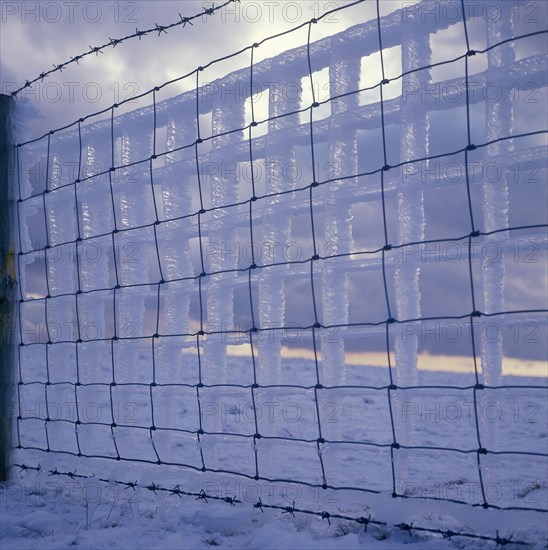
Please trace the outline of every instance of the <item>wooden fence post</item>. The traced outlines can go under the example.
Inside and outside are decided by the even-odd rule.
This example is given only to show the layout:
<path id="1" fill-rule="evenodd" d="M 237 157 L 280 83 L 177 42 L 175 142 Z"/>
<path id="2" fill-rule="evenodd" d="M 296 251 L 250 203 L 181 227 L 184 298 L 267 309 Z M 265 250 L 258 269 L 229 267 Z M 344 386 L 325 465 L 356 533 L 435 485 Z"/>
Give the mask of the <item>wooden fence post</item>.
<path id="1" fill-rule="evenodd" d="M 15 277 L 13 219 L 14 196 L 12 179 L 14 174 L 13 163 L 12 116 L 13 118 L 14 101 L 10 96 L 0 95 L 0 324 L 0 482 L 5 481 L 9 478 L 9 457 L 11 445 L 12 418 L 13 400 L 12 388 L 14 355 L 15 318 L 16 314 L 15 303 Z"/>

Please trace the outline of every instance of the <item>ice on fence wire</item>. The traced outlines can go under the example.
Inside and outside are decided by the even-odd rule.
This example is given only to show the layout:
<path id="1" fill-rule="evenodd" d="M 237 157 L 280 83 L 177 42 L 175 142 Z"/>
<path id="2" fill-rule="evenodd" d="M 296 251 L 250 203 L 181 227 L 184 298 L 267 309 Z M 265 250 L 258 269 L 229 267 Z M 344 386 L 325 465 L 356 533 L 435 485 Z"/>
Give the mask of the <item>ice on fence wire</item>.
<path id="1" fill-rule="evenodd" d="M 197 384 L 197 368 L 190 367 L 193 360 L 197 364 L 197 358 L 190 354 L 182 354 L 186 348 L 196 347 L 196 340 L 187 336 L 172 336 L 191 334 L 190 313 L 191 298 L 199 293 L 191 256 L 190 240 L 198 234 L 195 218 L 176 219 L 193 213 L 191 176 L 195 174 L 195 164 L 188 165 L 188 149 L 166 154 L 166 167 L 154 172 L 156 199 L 159 220 L 166 221 L 156 228 L 164 282 L 160 287 L 159 340 L 155 340 L 156 374 L 159 384 L 172 383 Z M 199 426 L 198 414 L 190 409 L 198 405 L 195 392 L 186 399 L 177 399 L 173 387 L 155 389 L 156 402 L 155 421 L 158 426 L 194 430 Z M 168 118 L 166 145 L 168 151 L 190 144 L 196 140 L 195 125 L 185 119 L 191 117 L 187 112 L 177 117 L 177 106 L 171 105 L 174 115 Z M 161 438 L 163 460 L 184 461 L 178 445 L 169 445 Z M 186 394 L 185 389 L 179 390 Z"/>
<path id="2" fill-rule="evenodd" d="M 189 153 L 186 149 L 166 155 L 166 167 L 154 174 L 157 190 L 156 199 L 160 220 L 170 220 L 157 227 L 157 235 L 162 265 L 162 275 L 166 283 L 160 287 L 161 297 L 159 328 L 160 338 L 155 345 L 157 371 L 160 375 L 160 383 L 179 383 L 194 384 L 198 382 L 197 369 L 189 367 L 191 362 L 198 359 L 188 354 L 183 355 L 183 345 L 195 348 L 196 340 L 183 337 L 169 337 L 174 335 L 191 333 L 190 318 L 191 297 L 198 293 L 197 281 L 192 279 L 177 281 L 173 280 L 195 277 L 189 242 L 197 234 L 195 221 L 186 219 L 180 220 L 174 219 L 191 213 L 192 198 L 191 177 L 195 172 L 195 166 L 187 163 Z M 155 421 L 159 426 L 196 431 L 199 426 L 196 393 L 185 388 L 159 387 L 155 392 L 157 408 L 155 412 Z M 176 105 L 169 105 L 174 115 L 168 115 L 166 147 L 168 151 L 190 144 L 195 140 L 195 133 L 191 124 L 186 123 L 187 114 L 176 117 Z M 159 445 L 162 450 L 161 459 L 174 462 L 192 463 L 191 457 L 183 453 L 183 445 L 176 442 L 172 444 L 160 432 Z M 178 438 L 172 431 L 167 433 Z M 200 456 L 196 453 L 195 460 Z"/>
<path id="3" fill-rule="evenodd" d="M 482 190 L 483 230 L 487 232 L 509 226 L 509 189 L 508 184 L 509 174 L 505 174 L 495 182 L 487 180 L 483 184 Z M 504 292 L 506 275 L 504 261 L 494 262 L 483 256 L 481 268 L 481 278 L 483 289 L 483 308 L 486 313 L 506 311 Z M 487 140 L 492 141 L 503 135 L 511 135 L 514 130 L 514 106 L 508 92 L 496 103 L 486 101 Z M 488 338 L 486 332 L 482 330 L 481 349 L 481 366 L 483 374 L 483 382 L 488 385 L 500 385 L 502 381 L 503 340 Z M 516 57 L 514 50 L 510 44 L 505 44 L 488 52 L 489 67 L 488 72 L 494 80 L 494 71 L 515 61 Z M 506 17 L 487 27 L 487 40 L 489 46 L 499 43 L 512 33 L 508 6 L 504 6 Z M 497 422 L 491 422 L 484 430 L 483 446 L 489 449 L 499 450 L 499 426 Z M 509 140 L 490 144 L 485 152 L 485 160 L 510 153 L 514 147 Z M 499 240 L 505 234 L 497 234 L 486 237 L 489 242 Z M 485 397 L 481 403 L 487 402 Z"/>
<path id="4" fill-rule="evenodd" d="M 398 234 L 388 237 L 397 240 L 398 244 L 420 242 L 424 237 L 425 220 L 422 181 L 417 174 L 398 182 L 397 195 L 397 203 L 399 223 Z M 403 94 L 400 103 L 401 112 L 400 163 L 428 157 L 428 121 L 422 106 L 418 100 L 403 101 Z M 395 257 L 396 266 L 392 274 L 395 291 L 395 311 L 391 313 L 401 320 L 416 319 L 421 317 L 421 296 L 419 282 L 420 266 L 417 260 L 403 261 L 401 254 Z M 413 386 L 418 383 L 417 369 L 418 335 L 404 336 L 400 329 L 394 336 L 396 377 L 395 382 L 397 386 Z M 427 66 L 430 62 L 431 52 L 428 34 L 420 34 L 417 29 L 405 32 L 402 47 L 402 71 L 406 72 L 417 66 Z M 402 418 L 403 396 L 397 391 L 393 393 L 396 427 L 396 435 L 398 442 L 413 446 L 415 427 L 414 418 L 404 424 Z M 405 484 L 408 477 L 408 468 L 407 453 L 398 448 L 396 457 L 397 463 L 396 482 Z M 430 72 L 426 70 L 407 75 L 402 82 L 402 87 L 427 85 L 430 80 Z M 413 394 L 409 392 L 404 397 L 408 400 L 413 400 Z"/>
<path id="5" fill-rule="evenodd" d="M 151 157 L 151 133 L 145 131 L 134 136 L 124 133 L 121 139 L 121 165 L 125 166 L 136 163 L 131 169 L 121 168 L 116 185 L 120 216 L 119 229 L 129 229 L 117 234 L 122 237 L 116 241 L 117 248 L 116 253 L 119 280 L 121 285 L 129 286 L 116 293 L 117 319 L 117 336 L 123 339 L 129 339 L 141 336 L 150 336 L 150 330 L 146 323 L 146 301 L 148 297 L 156 295 L 159 277 L 153 263 L 155 254 L 152 230 L 147 230 L 143 233 L 136 234 L 130 229 L 151 223 L 153 219 L 153 204 L 150 187 L 150 165 L 146 162 L 139 162 Z M 125 346 L 124 357 L 117 366 L 116 375 L 121 379 L 134 379 L 131 370 L 142 367 L 141 357 L 142 353 L 141 346 L 146 344 L 134 340 L 132 345 Z M 151 286 L 130 286 L 148 282 Z M 137 133 L 138 125 L 131 129 Z"/>
<path id="6" fill-rule="evenodd" d="M 284 279 L 287 273 L 287 268 L 274 267 L 264 269 L 260 275 L 258 288 L 259 294 L 259 326 L 266 330 L 257 336 L 258 362 L 260 366 L 259 379 L 259 384 L 280 383 L 281 365 L 281 347 L 282 331 L 277 327 L 284 327 L 286 294 Z"/>
<path id="7" fill-rule="evenodd" d="M 70 243 L 75 240 L 78 234 L 75 199 L 73 190 L 69 187 L 55 191 L 61 185 L 62 169 L 65 159 L 62 153 L 50 156 L 48 169 L 49 179 L 47 186 L 50 191 L 45 200 L 47 216 L 49 244 L 54 247 L 46 251 L 46 259 L 50 294 L 55 298 L 48 300 L 47 318 L 46 322 L 51 341 L 74 341 L 78 338 L 76 329 L 77 325 L 75 303 L 72 297 L 54 297 L 60 294 L 77 291 L 74 284 L 76 263 L 71 245 L 59 246 L 63 243 Z M 61 372 L 65 371 L 65 380 L 70 380 L 70 366 L 73 355 L 68 347 L 64 346 L 60 349 L 56 346 L 59 356 L 57 363 L 50 364 L 50 371 L 55 368 L 57 376 L 62 376 Z M 57 402 L 63 404 L 67 400 Z"/>
<path id="8" fill-rule="evenodd" d="M 321 383 L 325 386 L 344 386 L 346 382 L 346 375 L 344 329 L 336 326 L 347 324 L 349 309 L 348 280 L 344 266 L 345 261 L 340 259 L 330 264 L 330 260 L 325 260 L 322 269 L 322 292 L 323 326 L 335 326 L 336 329 L 320 330 L 318 334 L 321 340 Z M 350 213 L 342 211 L 342 216 L 338 216 L 328 207 L 325 236 L 326 243 L 333 242 L 340 238 L 342 250 L 351 249 L 351 238 Z M 327 389 L 320 392 L 328 395 L 327 399 L 340 411 L 345 390 Z M 342 423 L 348 420 L 340 417 L 333 427 L 332 439 L 341 440 Z M 335 467 L 332 475 L 335 481 L 340 467 Z"/>
<path id="9" fill-rule="evenodd" d="M 73 368 L 75 357 L 75 351 L 73 345 L 69 344 L 62 344 L 59 342 L 74 342 L 77 338 L 77 326 L 75 301 L 73 296 L 64 296 L 48 300 L 46 326 L 50 341 L 54 343 L 48 350 L 48 358 L 50 377 L 53 375 L 64 382 L 70 381 L 74 381 L 76 377 L 75 369 Z"/>
<path id="10" fill-rule="evenodd" d="M 280 266 L 268 267 L 268 265 L 282 261 L 279 254 L 280 244 L 289 241 L 289 232 L 290 221 L 280 221 L 280 213 L 284 206 L 274 199 L 271 205 L 261 212 L 262 224 L 259 228 L 262 239 L 263 254 L 261 260 L 262 265 L 267 265 L 258 272 L 258 321 L 260 328 L 266 330 L 257 339 L 259 375 L 261 384 L 274 383 L 280 383 L 281 369 L 281 342 L 284 332 L 281 328 L 286 325 L 286 308 L 287 290 L 285 280 L 289 271 L 288 266 Z M 274 221 L 275 217 L 281 222 L 276 227 Z"/>
<path id="11" fill-rule="evenodd" d="M 110 346 L 100 340 L 112 336 L 112 291 L 103 291 L 80 294 L 76 296 L 79 313 L 79 338 L 83 340 L 99 340 L 94 344 L 81 344 L 90 351 L 93 349 L 95 353 L 84 353 L 78 366 L 85 377 L 94 372 L 100 373 L 105 382 L 112 382 Z M 82 149 L 82 178 L 91 177 L 77 185 L 81 209 L 82 237 L 86 239 L 112 230 L 112 211 L 110 194 L 105 187 L 104 176 L 90 177 L 96 174 L 100 166 L 107 166 L 109 150 L 106 142 L 101 142 L 98 135 L 95 141 L 90 140 Z M 79 256 L 80 278 L 83 291 L 99 289 L 107 289 L 112 287 L 111 270 L 107 241 L 90 239 L 78 243 L 77 248 Z M 113 452 L 110 436 L 96 427 L 83 425 L 77 427 L 82 444 L 87 447 L 82 453 L 87 454 L 99 454 Z M 94 401 L 96 396 L 90 394 L 84 402 L 84 406 Z"/>
<path id="12" fill-rule="evenodd" d="M 224 171 L 223 167 L 230 166 L 236 162 L 234 156 L 241 139 L 241 133 L 233 131 L 244 126 L 244 102 L 231 97 L 224 101 L 217 92 L 208 97 L 203 108 L 206 114 L 211 113 L 211 128 L 201 128 L 205 135 L 216 135 L 234 132 L 211 139 L 211 151 L 207 153 L 207 148 L 198 148 L 202 161 L 217 167 L 211 175 L 202 172 L 201 184 L 206 194 L 204 199 L 214 210 L 198 218 L 203 236 L 207 235 L 209 246 L 205 251 L 204 266 L 206 272 L 213 274 L 202 278 L 202 284 L 207 294 L 207 325 L 205 329 L 208 333 L 203 340 L 203 371 L 204 383 L 226 384 L 228 379 L 227 340 L 225 332 L 238 330 L 238 325 L 234 310 L 234 297 L 236 281 L 234 274 L 226 271 L 236 269 L 239 263 L 236 255 L 224 254 L 223 250 L 233 250 L 237 240 L 235 231 L 230 224 L 230 216 L 237 214 L 234 207 L 227 209 L 238 201 L 238 186 L 236 172 Z M 212 445 L 208 460 L 218 463 L 230 448 L 230 438 L 219 438 L 219 446 Z M 210 432 L 221 433 L 229 431 L 221 414 L 216 414 L 212 420 Z M 221 411 L 227 402 L 221 396 L 213 397 L 210 405 Z M 205 445 L 211 442 L 211 436 L 206 436 Z"/>
<path id="13" fill-rule="evenodd" d="M 268 127 L 269 133 L 286 132 L 285 139 L 266 137 L 265 148 L 265 177 L 265 193 L 273 196 L 265 202 L 261 218 L 261 232 L 264 250 L 271 246 L 274 252 L 268 255 L 263 263 L 268 264 L 288 261 L 288 255 L 278 253 L 278 247 L 284 249 L 291 244 L 291 216 L 287 215 L 286 198 L 279 194 L 295 187 L 295 182 L 289 175 L 288 169 L 297 165 L 290 129 L 295 121 L 292 116 L 284 117 L 282 115 L 292 112 L 302 97 L 302 84 L 300 79 L 295 78 L 292 83 L 293 101 L 288 101 L 284 94 L 284 83 L 289 81 L 290 77 L 276 62 L 272 69 L 271 78 L 273 82 L 269 94 L 269 118 Z M 259 274 L 259 320 L 261 328 L 282 328 L 292 321 L 286 317 L 287 288 L 285 279 L 292 267 L 265 267 Z M 281 338 L 286 331 L 276 330 L 271 333 L 264 333 L 258 343 L 258 365 L 261 384 L 276 384 L 281 382 L 282 373 L 281 360 Z"/>
<path id="14" fill-rule="evenodd" d="M 358 172 L 357 134 L 354 129 L 334 124 L 330 131 L 328 140 L 330 165 L 335 172 L 328 177 L 342 177 L 347 179 L 330 181 L 325 200 L 324 255 L 337 254 L 348 254 L 354 247 L 352 232 L 351 193 L 357 179 L 348 177 Z M 323 325 L 334 326 L 335 330 L 321 331 L 322 373 L 322 383 L 326 385 L 346 385 L 345 328 L 336 326 L 349 323 L 349 295 L 347 271 L 348 260 L 344 257 L 332 260 L 326 259 L 322 268 L 322 295 Z M 359 88 L 360 68 L 360 56 L 348 56 L 340 46 L 333 44 L 329 69 L 330 96 L 342 95 Z M 336 116 L 357 107 L 358 94 L 352 94 L 346 97 L 336 99 L 331 102 L 332 115 Z M 344 390 L 330 390 L 326 399 L 333 403 L 339 413 L 343 410 Z M 333 429 L 332 439 L 340 440 L 345 418 L 339 417 L 334 425 L 328 426 Z M 334 476 L 340 469 L 339 464 L 334 470 Z"/>

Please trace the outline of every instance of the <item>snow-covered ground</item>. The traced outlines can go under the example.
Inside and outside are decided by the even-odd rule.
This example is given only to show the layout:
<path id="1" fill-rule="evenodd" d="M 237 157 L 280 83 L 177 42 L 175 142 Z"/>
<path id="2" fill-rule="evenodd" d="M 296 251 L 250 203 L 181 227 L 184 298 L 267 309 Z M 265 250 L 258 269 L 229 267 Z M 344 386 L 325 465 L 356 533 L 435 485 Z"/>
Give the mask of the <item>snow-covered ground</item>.
<path id="1" fill-rule="evenodd" d="M 348 550 L 355 548 L 377 548 L 387 550 L 406 548 L 426 549 L 445 548 L 494 548 L 496 543 L 473 539 L 454 537 L 450 541 L 441 537 L 415 533 L 411 535 L 397 528 L 369 526 L 366 534 L 361 525 L 346 521 L 332 521 L 331 525 L 319 518 L 267 510 L 263 513 L 248 506 L 198 501 L 191 498 L 178 499 L 171 496 L 134 497 L 131 493 L 122 493 L 118 499 L 104 495 L 97 501 L 87 503 L 82 499 L 72 499 L 65 493 L 56 493 L 37 483 L 38 490 L 28 477 L 23 485 L 17 482 L 1 490 L 2 507 L 0 516 L 1 546 L 3 550 L 83 548 L 87 549 L 132 548 L 160 549 L 212 548 L 314 549 L 318 548 Z M 537 548 L 542 548 L 546 533 L 540 529 L 536 532 L 520 532 L 528 540 L 535 540 Z M 444 516 L 439 513 L 435 523 L 443 524 Z M 510 544 L 505 548 L 517 548 L 522 546 Z M 51 478 L 43 478 L 43 483 L 51 482 Z"/>
<path id="2" fill-rule="evenodd" d="M 207 503 L 188 498 L 182 500 L 172 497 L 135 498 L 131 493 L 121 494 L 118 500 L 103 496 L 100 501 L 86 504 L 83 499 L 72 499 L 64 493 L 56 493 L 37 483 L 39 489 L 33 489 L 34 483 L 27 480 L 23 485 L 17 482 L 1 489 L 2 509 L 0 523 L 2 549 L 58 549 L 72 547 L 100 549 L 119 548 L 173 549 L 186 548 L 223 548 L 306 549 L 323 548 L 347 550 L 354 548 L 429 548 L 462 547 L 462 539 L 449 543 L 440 537 L 435 538 L 419 535 L 411 536 L 397 529 L 370 527 L 366 535 L 362 527 L 356 523 L 333 521 L 330 527 L 322 518 L 290 515 L 267 510 L 263 513 L 248 506 L 231 506 L 225 503 Z M 491 548 L 493 544 L 474 541 L 470 547 Z"/>
<path id="3" fill-rule="evenodd" d="M 455 537 L 446 540 L 440 535 L 404 531 L 395 525 L 402 524 L 483 535 L 531 542 L 541 549 L 547 537 L 546 514 L 526 511 L 504 512 L 419 498 L 411 502 L 391 498 L 390 453 L 384 448 L 374 448 L 326 443 L 324 455 L 328 483 L 333 486 L 352 486 L 381 490 L 381 495 L 307 488 L 298 483 L 320 475 L 319 461 L 307 461 L 305 453 L 287 465 L 292 445 L 273 440 L 258 449 L 261 476 L 276 477 L 276 464 L 282 461 L 288 483 L 275 484 L 208 472 L 192 473 L 185 468 L 127 463 L 101 459 L 81 459 L 33 451 L 16 451 L 13 462 L 41 468 L 41 473 L 13 468 L 13 481 L 1 488 L 1 548 L 12 548 L 202 548 L 212 546 L 231 548 L 396 548 L 495 547 L 495 542 Z M 467 415 L 472 391 L 432 389 L 415 390 L 412 401 L 398 399 L 395 411 L 397 433 L 402 439 L 413 417 L 415 444 L 468 450 L 475 446 L 475 423 Z M 483 402 L 484 417 L 480 427 L 483 438 L 491 438 L 492 450 L 547 452 L 548 440 L 546 390 L 509 388 Z M 406 462 L 396 457 L 397 489 L 414 496 L 457 498 L 472 504 L 482 502 L 477 473 L 476 454 L 441 451 L 409 452 Z M 548 508 L 547 460 L 529 456 L 486 455 L 482 467 L 489 502 L 496 505 Z M 333 423 L 324 422 L 326 440 L 383 442 L 390 434 L 386 390 L 324 389 L 333 408 Z M 303 437 L 315 424 L 314 415 L 307 415 L 313 390 L 279 396 L 271 416 L 265 415 L 261 431 L 283 432 L 287 437 Z M 245 432 L 249 420 L 241 395 L 229 394 L 220 403 L 224 412 L 216 417 L 215 407 L 203 408 L 204 426 L 213 421 L 223 432 Z M 232 452 L 238 438 L 231 436 L 209 448 L 206 434 L 202 449 L 208 466 L 245 472 L 247 458 L 243 452 Z M 263 503 L 355 517 L 370 517 L 387 525 L 368 525 L 367 534 L 359 523 L 331 518 L 330 522 L 318 516 L 254 507 L 260 497 Z M 386 387 L 388 372 L 386 368 L 347 366 L 348 384 Z M 420 372 L 419 384 L 470 387 L 473 374 Z M 136 482 L 141 486 L 179 487 L 185 491 L 239 500 L 234 506 L 227 502 L 119 486 L 115 481 Z M 293 359 L 283 361 L 284 372 L 298 386 L 314 373 L 314 361 Z M 175 438 L 162 448 L 175 459 L 179 450 L 188 458 L 198 448 L 189 440 L 183 450 Z M 543 379 L 506 377 L 504 385 L 542 385 Z M 248 362 L 245 358 L 231 358 L 230 371 L 234 377 L 244 372 Z M 192 409 L 175 413 L 180 420 L 193 414 Z M 50 474 L 54 472 L 76 472 L 77 478 Z M 143 448 L 137 436 L 133 435 L 132 447 Z M 145 400 L 136 406 L 141 415 L 146 408 Z M 338 445 L 347 448 L 341 456 L 336 452 Z M 51 442 L 52 446 L 67 442 L 66 438 Z M 117 441 L 123 457 L 124 441 Z M 461 418 L 454 420 L 460 407 Z M 109 452 L 98 447 L 96 453 Z"/>

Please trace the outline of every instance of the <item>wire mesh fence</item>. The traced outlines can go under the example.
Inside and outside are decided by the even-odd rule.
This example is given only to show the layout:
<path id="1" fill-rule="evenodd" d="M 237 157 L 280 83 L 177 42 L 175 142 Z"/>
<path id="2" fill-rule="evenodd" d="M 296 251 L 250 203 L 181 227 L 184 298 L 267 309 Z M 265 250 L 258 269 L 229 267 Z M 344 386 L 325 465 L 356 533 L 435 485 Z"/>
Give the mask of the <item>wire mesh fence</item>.
<path id="1" fill-rule="evenodd" d="M 543 297 L 547 227 L 545 206 L 523 208 L 525 179 L 546 172 L 546 128 L 520 124 L 524 95 L 512 83 L 533 83 L 537 90 L 546 90 L 547 58 L 537 52 L 519 57 L 517 45 L 547 34 L 546 29 L 517 34 L 512 1 L 501 5 L 497 20 L 477 19 L 464 2 L 456 3 L 458 19 L 428 16 L 449 2 L 422 2 L 381 17 L 377 1 L 377 18 L 315 42 L 314 27 L 333 12 L 361 9 L 362 0 L 337 8 L 284 33 L 270 37 L 141 94 L 151 105 L 117 117 L 121 103 L 17 146 L 19 327 L 16 449 L 223 473 L 258 481 L 285 482 L 338 491 L 386 493 L 395 498 L 446 501 L 485 508 L 547 512 L 546 498 L 531 499 L 531 493 L 544 487 L 548 451 L 542 437 L 547 387 L 540 378 L 511 378 L 507 343 L 545 345 L 547 306 Z M 262 44 L 305 31 L 307 45 L 255 62 Z M 458 379 L 427 372 L 421 366 L 431 352 L 441 370 L 455 348 L 466 367 Z M 248 56 L 248 67 L 209 82 L 207 68 L 237 56 Z M 457 36 L 450 58 L 439 60 L 432 43 L 446 32 Z M 382 370 L 349 366 L 352 352 L 381 356 Z M 510 472 L 516 487 L 510 496 L 492 492 Z M 170 98 L 170 87 L 183 80 L 193 81 L 194 90 Z M 284 360 L 296 347 L 307 360 Z M 501 426 L 510 410 L 514 426 Z M 518 292 L 521 283 L 533 287 L 531 292 Z M 315 511 L 329 520 L 334 511 Z M 475 488 L 464 495 L 462 485 Z"/>

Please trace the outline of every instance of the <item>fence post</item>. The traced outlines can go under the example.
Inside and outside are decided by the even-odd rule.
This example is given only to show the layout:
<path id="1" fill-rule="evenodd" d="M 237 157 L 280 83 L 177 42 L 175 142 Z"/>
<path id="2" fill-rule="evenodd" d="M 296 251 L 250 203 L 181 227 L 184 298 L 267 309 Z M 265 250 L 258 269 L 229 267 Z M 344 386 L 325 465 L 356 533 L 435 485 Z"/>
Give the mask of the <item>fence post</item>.
<path id="1" fill-rule="evenodd" d="M 14 291 L 15 284 L 14 251 L 12 224 L 13 193 L 11 189 L 13 172 L 10 168 L 10 164 L 12 157 L 12 121 L 14 100 L 10 96 L 0 95 L 0 283 L 0 431 L 0 482 L 8 480 L 9 474 L 9 453 L 11 445 L 11 400 L 14 339 L 15 308 Z"/>

